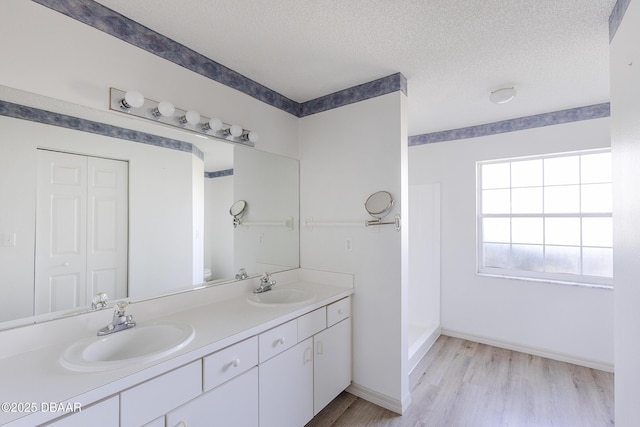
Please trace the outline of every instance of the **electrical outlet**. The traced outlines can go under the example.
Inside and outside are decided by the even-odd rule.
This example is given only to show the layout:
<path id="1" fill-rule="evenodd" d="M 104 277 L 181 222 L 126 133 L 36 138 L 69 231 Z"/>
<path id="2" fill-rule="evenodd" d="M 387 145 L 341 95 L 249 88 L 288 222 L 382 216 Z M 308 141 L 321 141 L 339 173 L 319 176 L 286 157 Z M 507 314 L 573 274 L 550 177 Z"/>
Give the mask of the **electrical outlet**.
<path id="1" fill-rule="evenodd" d="M 4 233 L 2 236 L 2 246 L 7 247 L 15 247 L 16 245 L 16 233 Z"/>
<path id="2" fill-rule="evenodd" d="M 350 252 L 351 251 L 353 250 L 353 242 L 351 238 L 347 238 L 346 240 L 345 238 L 345 250 Z"/>

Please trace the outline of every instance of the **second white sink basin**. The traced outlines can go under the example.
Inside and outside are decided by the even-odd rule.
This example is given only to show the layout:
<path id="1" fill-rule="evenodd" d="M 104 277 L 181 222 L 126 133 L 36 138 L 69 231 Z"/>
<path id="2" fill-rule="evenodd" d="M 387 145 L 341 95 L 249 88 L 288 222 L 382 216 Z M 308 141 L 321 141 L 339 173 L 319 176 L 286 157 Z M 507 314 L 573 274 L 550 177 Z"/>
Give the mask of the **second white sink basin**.
<path id="1" fill-rule="evenodd" d="M 309 290 L 293 288 L 282 288 L 280 289 L 273 289 L 264 293 L 254 294 L 247 297 L 248 302 L 254 305 L 263 306 L 277 306 L 300 305 L 309 302 L 315 298 L 315 294 Z"/>
<path id="2" fill-rule="evenodd" d="M 120 368 L 132 363 L 152 361 L 177 351 L 184 347 L 193 339 L 195 332 L 191 326 L 183 323 L 173 322 L 167 322 L 137 326 L 130 329 L 103 336 L 90 337 L 77 342 L 68 347 L 61 355 L 60 362 L 66 368 L 77 371 L 100 371 Z"/>

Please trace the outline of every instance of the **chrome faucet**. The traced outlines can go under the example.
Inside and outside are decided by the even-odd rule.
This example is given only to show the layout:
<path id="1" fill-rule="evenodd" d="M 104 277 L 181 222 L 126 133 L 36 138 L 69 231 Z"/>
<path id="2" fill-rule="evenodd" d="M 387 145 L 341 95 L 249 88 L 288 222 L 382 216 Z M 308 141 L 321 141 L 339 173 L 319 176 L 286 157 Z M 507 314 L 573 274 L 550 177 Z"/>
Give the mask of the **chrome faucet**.
<path id="1" fill-rule="evenodd" d="M 243 280 L 248 278 L 248 275 L 245 268 L 240 268 L 239 272 L 235 276 L 236 279 L 241 279 Z"/>
<path id="2" fill-rule="evenodd" d="M 129 303 L 125 301 L 121 301 L 116 304 L 115 310 L 113 316 L 112 322 L 106 326 L 97 331 L 97 335 L 100 336 L 106 335 L 117 332 L 127 329 L 133 328 L 137 323 L 133 320 L 133 315 L 126 315 L 125 310 Z"/>
<path id="3" fill-rule="evenodd" d="M 269 273 L 265 272 L 263 276 L 261 277 L 260 282 L 260 287 L 254 290 L 254 293 L 261 293 L 269 291 L 273 288 L 272 287 L 276 285 L 276 281 L 275 280 L 271 280 L 270 275 Z"/>

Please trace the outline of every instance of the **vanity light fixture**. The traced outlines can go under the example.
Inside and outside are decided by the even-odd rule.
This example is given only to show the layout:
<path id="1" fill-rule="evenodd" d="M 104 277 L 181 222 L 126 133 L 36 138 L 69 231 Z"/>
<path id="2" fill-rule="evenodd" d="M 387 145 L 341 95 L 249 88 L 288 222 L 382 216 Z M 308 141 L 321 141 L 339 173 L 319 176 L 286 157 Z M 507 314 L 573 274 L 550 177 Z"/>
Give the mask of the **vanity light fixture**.
<path id="1" fill-rule="evenodd" d="M 164 117 L 171 117 L 175 114 L 175 109 L 174 105 L 170 102 L 166 101 L 161 101 L 156 108 L 152 109 L 152 115 L 157 118 L 161 116 Z"/>
<path id="2" fill-rule="evenodd" d="M 202 116 L 195 110 L 184 110 L 176 107 L 168 101 L 159 102 L 145 98 L 139 91 L 126 91 L 110 88 L 110 110 L 153 121 L 157 123 L 186 130 L 212 138 L 229 141 L 253 147 L 258 140 L 258 134 L 239 125 L 226 123 L 218 117 L 209 118 Z"/>
<path id="3" fill-rule="evenodd" d="M 244 130 L 241 126 L 237 125 L 232 125 L 227 128 L 222 130 L 221 135 L 226 138 L 227 137 L 232 137 L 236 138 L 241 136 L 243 134 Z"/>
<path id="4" fill-rule="evenodd" d="M 193 110 L 188 110 L 183 116 L 179 118 L 179 123 L 183 125 L 189 124 L 191 125 L 195 125 L 199 123 L 201 118 L 200 114 L 197 111 Z"/>
<path id="5" fill-rule="evenodd" d="M 224 124 L 221 119 L 217 118 L 212 118 L 202 126 L 202 131 L 205 132 L 211 131 L 215 133 L 223 128 Z"/>
<path id="6" fill-rule="evenodd" d="M 243 130 L 243 134 L 239 137 L 244 141 L 249 141 L 253 143 L 255 143 L 258 141 L 259 137 L 258 133 L 254 131 L 249 131 Z"/>
<path id="7" fill-rule="evenodd" d="M 514 86 L 508 87 L 503 87 L 490 92 L 489 100 L 495 104 L 503 104 L 507 103 L 511 101 L 515 98 L 517 92 Z"/>
<path id="8" fill-rule="evenodd" d="M 137 91 L 127 91 L 122 99 L 121 97 L 119 104 L 121 108 L 127 111 L 133 108 L 139 108 L 143 106 L 145 99 L 141 93 Z"/>

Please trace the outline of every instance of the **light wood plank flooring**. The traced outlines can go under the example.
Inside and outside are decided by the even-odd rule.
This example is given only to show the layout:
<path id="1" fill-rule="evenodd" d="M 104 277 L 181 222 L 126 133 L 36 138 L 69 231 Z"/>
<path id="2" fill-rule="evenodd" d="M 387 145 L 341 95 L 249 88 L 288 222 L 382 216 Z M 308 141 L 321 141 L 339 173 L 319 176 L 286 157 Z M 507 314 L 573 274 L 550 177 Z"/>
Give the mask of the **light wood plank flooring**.
<path id="1" fill-rule="evenodd" d="M 347 393 L 342 393 L 310 422 L 306 427 L 347 427 L 368 426 L 437 427 L 601 427 L 614 426 L 614 383 L 613 374 L 544 358 L 445 336 L 441 336 L 411 375 L 412 403 L 405 415 L 400 416 Z"/>

